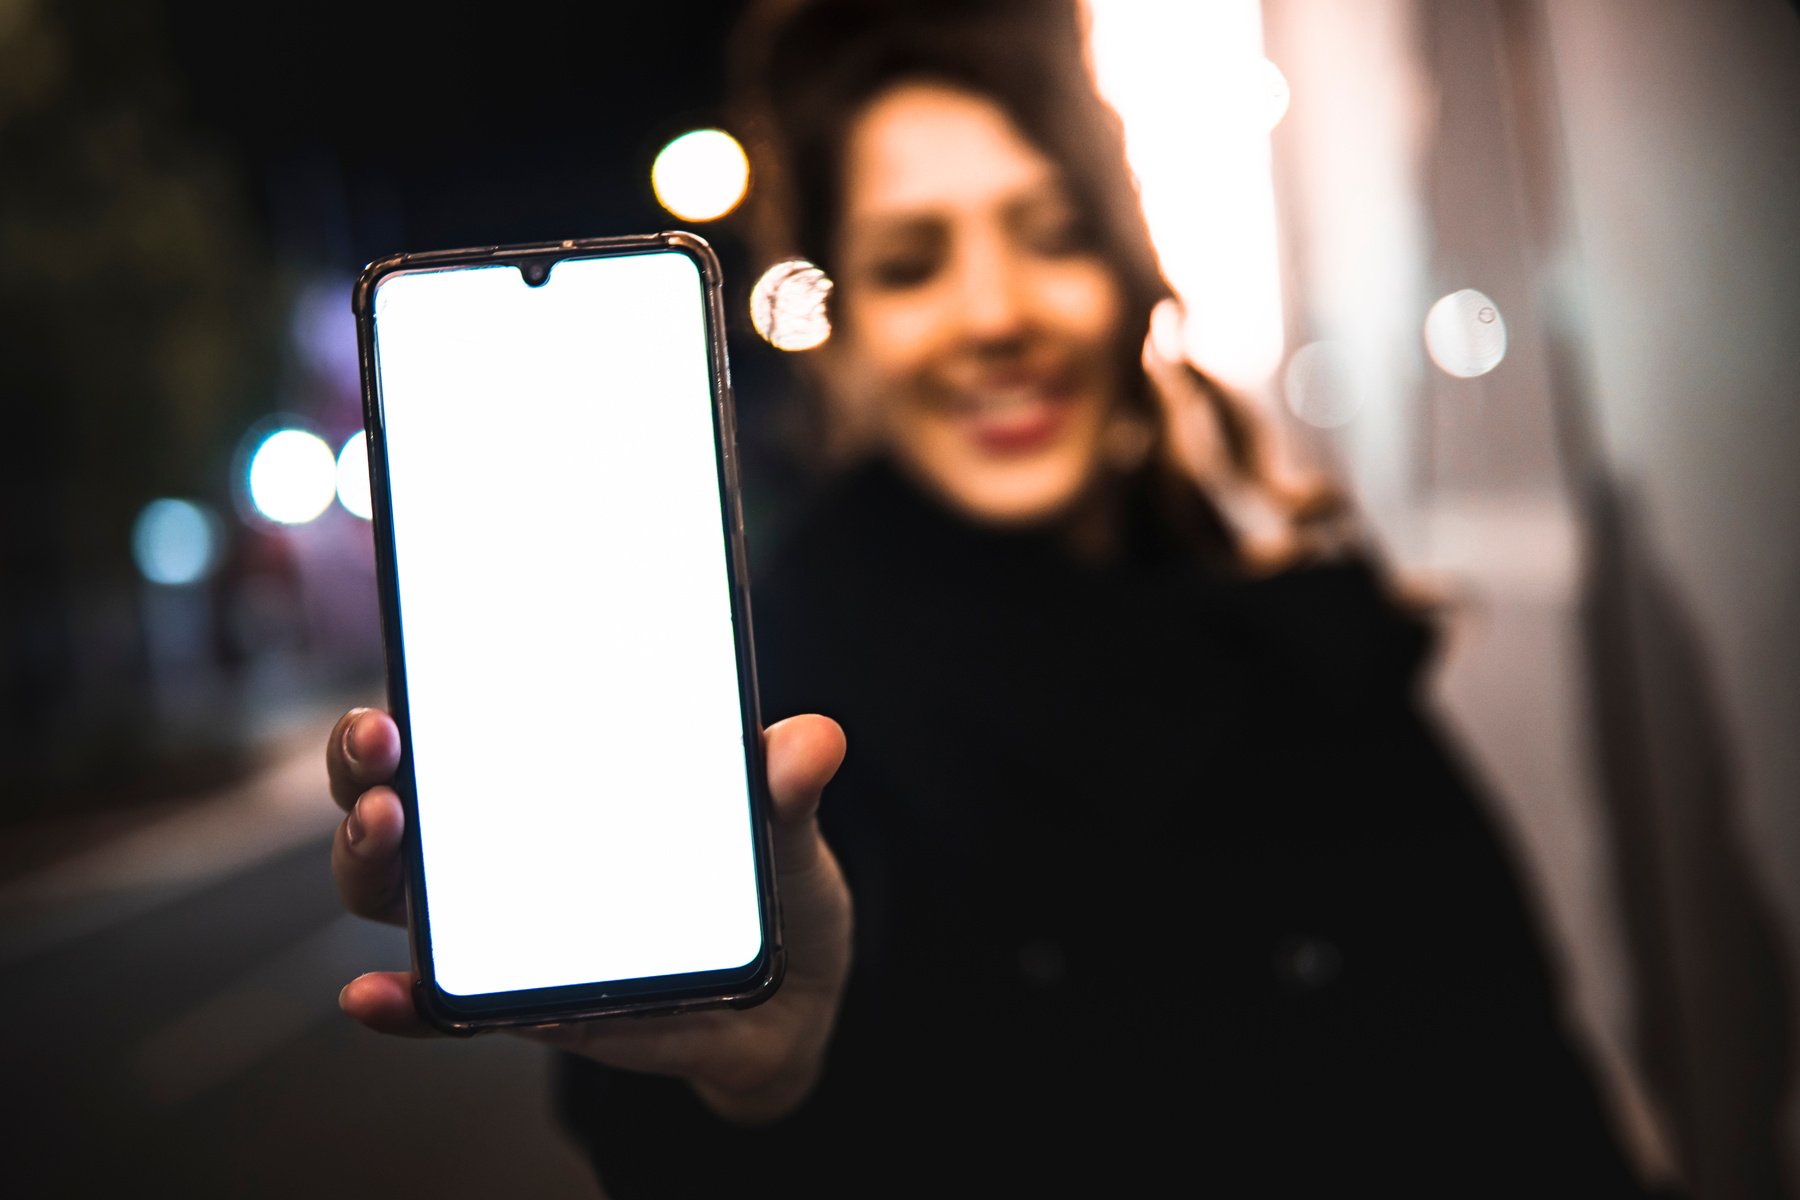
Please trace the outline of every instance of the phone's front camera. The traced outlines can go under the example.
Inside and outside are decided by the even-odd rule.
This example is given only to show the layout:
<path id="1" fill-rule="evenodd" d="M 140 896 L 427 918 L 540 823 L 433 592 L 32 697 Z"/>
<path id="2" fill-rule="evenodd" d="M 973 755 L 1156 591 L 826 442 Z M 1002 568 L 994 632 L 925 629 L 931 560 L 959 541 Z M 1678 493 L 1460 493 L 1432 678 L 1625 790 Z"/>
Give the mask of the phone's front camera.
<path id="1" fill-rule="evenodd" d="M 540 287 L 546 282 L 552 265 L 541 261 L 532 261 L 521 264 L 520 270 L 524 280 L 531 287 Z"/>

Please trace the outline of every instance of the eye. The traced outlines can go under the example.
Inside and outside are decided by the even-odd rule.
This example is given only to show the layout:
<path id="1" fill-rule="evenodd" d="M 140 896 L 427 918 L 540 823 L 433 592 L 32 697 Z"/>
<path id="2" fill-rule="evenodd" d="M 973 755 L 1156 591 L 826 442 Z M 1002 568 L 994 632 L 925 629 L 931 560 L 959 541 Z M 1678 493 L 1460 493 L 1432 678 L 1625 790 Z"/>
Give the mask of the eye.
<path id="1" fill-rule="evenodd" d="M 903 290 L 923 285 L 936 274 L 941 264 L 941 256 L 935 253 L 912 251 L 878 256 L 867 263 L 864 270 L 866 281 L 875 287 L 886 290 Z"/>
<path id="2" fill-rule="evenodd" d="M 1061 197 L 1034 201 L 1021 207 L 1016 213 L 1014 224 L 1017 238 L 1028 250 L 1046 257 L 1062 257 L 1092 253 L 1097 245 L 1097 234 L 1092 222 L 1073 204 Z"/>
<path id="3" fill-rule="evenodd" d="M 844 255 L 849 272 L 862 285 L 876 291 L 901 291 L 925 285 L 943 269 L 949 247 L 949 233 L 939 222 L 928 220 L 906 220 L 890 222 L 873 222 L 852 227 Z"/>

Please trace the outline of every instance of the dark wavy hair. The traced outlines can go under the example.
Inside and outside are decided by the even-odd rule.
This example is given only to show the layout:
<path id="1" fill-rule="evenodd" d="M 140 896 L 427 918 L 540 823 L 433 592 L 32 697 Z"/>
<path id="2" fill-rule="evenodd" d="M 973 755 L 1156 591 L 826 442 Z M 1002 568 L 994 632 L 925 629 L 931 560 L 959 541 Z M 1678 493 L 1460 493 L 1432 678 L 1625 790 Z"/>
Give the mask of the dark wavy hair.
<path id="1" fill-rule="evenodd" d="M 1086 58 L 1084 18 L 1075 0 L 766 0 L 752 4 L 732 42 L 731 89 L 735 121 L 746 137 L 756 170 L 750 214 L 752 240 L 764 256 L 806 258 L 832 275 L 846 173 L 843 158 L 850 127 L 869 103 L 899 83 L 938 82 L 992 100 L 1058 169 L 1102 257 L 1114 272 L 1125 301 L 1117 357 L 1121 394 L 1151 432 L 1153 485 L 1172 524 L 1209 557 L 1241 557 L 1244 548 L 1221 513 L 1218 491 L 1177 466 L 1162 409 L 1141 359 L 1153 309 L 1175 294 L 1162 273 L 1127 162 L 1120 118 L 1095 92 Z M 1205 372 L 1183 364 L 1181 382 L 1211 411 L 1228 468 L 1295 526 L 1318 523 L 1342 510 L 1337 491 L 1319 482 L 1286 478 L 1275 468 L 1273 442 L 1260 416 Z"/>

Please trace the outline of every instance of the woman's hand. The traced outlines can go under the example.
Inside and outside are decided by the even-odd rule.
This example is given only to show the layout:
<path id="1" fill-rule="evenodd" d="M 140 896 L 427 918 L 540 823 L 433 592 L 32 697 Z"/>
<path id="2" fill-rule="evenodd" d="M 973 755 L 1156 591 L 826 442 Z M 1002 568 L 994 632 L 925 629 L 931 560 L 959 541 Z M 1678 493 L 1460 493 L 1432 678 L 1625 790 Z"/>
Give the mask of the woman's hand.
<path id="1" fill-rule="evenodd" d="M 771 1000 L 748 1010 L 711 1010 L 668 1017 L 577 1022 L 519 1031 L 524 1036 L 593 1058 L 612 1067 L 684 1077 L 708 1105 L 725 1118 L 747 1123 L 776 1119 L 798 1105 L 816 1081 L 849 971 L 851 903 L 835 858 L 819 834 L 815 814 L 821 791 L 840 765 L 846 747 L 838 724 L 821 716 L 799 716 L 764 731 L 788 966 L 784 982 Z M 344 906 L 361 916 L 396 924 L 405 923 L 403 808 L 389 782 L 400 758 L 400 734 L 390 716 L 377 710 L 357 708 L 338 720 L 327 747 L 327 765 L 333 799 L 348 813 L 333 838 L 332 869 Z M 414 1010 L 408 972 L 373 972 L 354 979 L 340 993 L 340 1007 L 370 1028 L 395 1035 L 428 1036 L 434 1032 Z"/>
<path id="2" fill-rule="evenodd" d="M 1273 573 L 1302 562 L 1337 555 L 1356 541 L 1347 499 L 1318 472 L 1301 464 L 1299 453 L 1278 423 L 1257 412 L 1251 403 L 1194 366 L 1178 349 L 1180 310 L 1166 299 L 1152 316 L 1152 334 L 1146 338 L 1141 359 L 1168 432 L 1164 449 L 1176 468 L 1188 476 L 1212 502 L 1237 539 L 1244 564 L 1255 573 Z"/>

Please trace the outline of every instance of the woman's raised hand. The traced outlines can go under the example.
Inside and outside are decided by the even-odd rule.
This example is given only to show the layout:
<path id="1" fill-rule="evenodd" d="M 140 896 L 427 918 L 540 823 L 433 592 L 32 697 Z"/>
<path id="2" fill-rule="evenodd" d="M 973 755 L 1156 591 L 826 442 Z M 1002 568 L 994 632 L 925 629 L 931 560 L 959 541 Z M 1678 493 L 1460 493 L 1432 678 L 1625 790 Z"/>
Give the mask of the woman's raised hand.
<path id="1" fill-rule="evenodd" d="M 849 971 L 852 903 L 835 859 L 819 834 L 815 814 L 822 790 L 840 765 L 845 751 L 844 734 L 835 722 L 820 716 L 798 716 L 769 727 L 764 734 L 788 965 L 783 983 L 772 999 L 751 1009 L 702 1011 L 669 1017 L 578 1022 L 518 1031 L 522 1035 L 625 1069 L 682 1077 L 718 1114 L 744 1123 L 775 1119 L 799 1104 L 816 1081 Z M 337 721 L 327 746 L 327 768 L 333 798 L 347 814 L 334 835 L 331 864 L 341 898 L 350 912 L 398 925 L 405 922 L 404 810 L 389 783 L 400 759 L 400 732 L 387 713 L 356 708 Z M 342 988 L 339 1005 L 355 1019 L 382 1033 L 426 1037 L 434 1032 L 413 1009 L 409 972 L 365 973 Z"/>
<path id="2" fill-rule="evenodd" d="M 1334 556 L 1355 542 L 1351 513 L 1343 494 L 1315 470 L 1303 464 L 1299 451 L 1278 425 L 1256 414 L 1249 401 L 1194 367 L 1176 347 L 1158 344 L 1176 338 L 1152 332 L 1145 340 L 1141 359 L 1168 432 L 1164 449 L 1177 469 L 1188 475 L 1213 504 L 1236 536 L 1246 565 L 1259 572 L 1273 572 L 1312 558 Z M 1153 316 L 1153 331 L 1161 324 L 1174 331 L 1181 317 L 1171 300 Z"/>

